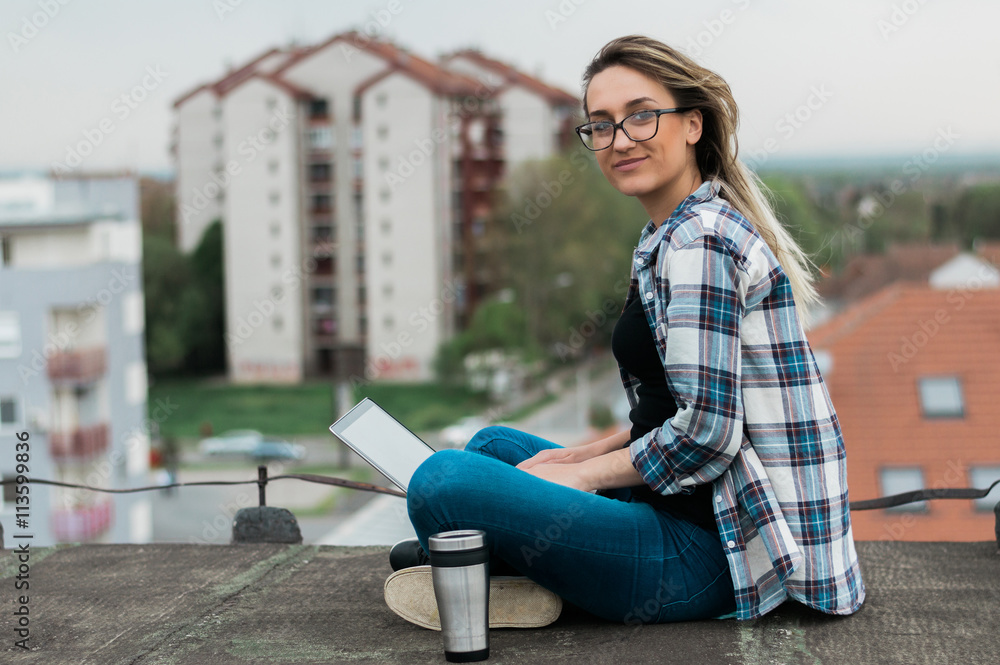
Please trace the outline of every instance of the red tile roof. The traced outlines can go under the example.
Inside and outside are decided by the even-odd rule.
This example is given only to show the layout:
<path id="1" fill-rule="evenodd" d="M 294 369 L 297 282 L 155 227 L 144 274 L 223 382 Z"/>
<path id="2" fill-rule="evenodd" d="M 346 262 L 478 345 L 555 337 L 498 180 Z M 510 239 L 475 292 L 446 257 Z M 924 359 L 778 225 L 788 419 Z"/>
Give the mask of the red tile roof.
<path id="1" fill-rule="evenodd" d="M 547 84 L 536 78 L 522 72 L 510 65 L 498 60 L 487 57 L 477 50 L 473 49 L 465 49 L 446 56 L 441 61 L 446 62 L 456 58 L 465 58 L 501 76 L 508 85 L 518 85 L 526 88 L 545 98 L 551 105 L 566 105 L 578 108 L 581 102 L 577 97 L 565 91 Z"/>
<path id="2" fill-rule="evenodd" d="M 957 244 L 931 245 L 925 244 L 896 244 L 890 246 L 886 254 L 863 254 L 851 258 L 843 269 L 836 274 L 823 280 L 817 285 L 817 289 L 824 298 L 849 302 L 865 297 L 897 280 L 926 282 L 932 271 L 959 254 L 960 250 Z"/>
<path id="3" fill-rule="evenodd" d="M 309 96 L 310 92 L 289 82 L 282 74 L 306 59 L 335 44 L 344 44 L 367 52 L 384 60 L 389 67 L 363 83 L 360 90 L 394 72 L 400 72 L 412 78 L 440 95 L 458 96 L 482 94 L 482 85 L 471 77 L 451 71 L 439 65 L 411 53 L 391 42 L 368 38 L 354 31 L 335 35 L 317 45 L 284 49 L 272 48 L 212 83 L 201 85 L 179 97 L 174 103 L 175 109 L 200 92 L 208 90 L 220 97 L 257 75 L 300 96 Z M 553 99 L 562 99 L 564 103 L 577 104 L 577 100 L 568 94 L 546 85 L 509 67 L 510 77 Z M 265 72 L 260 70 L 261 63 L 269 57 L 280 53 L 288 54 L 287 59 L 273 70 Z"/>
<path id="4" fill-rule="evenodd" d="M 940 290 L 910 283 L 896 283 L 857 303 L 808 333 L 813 350 L 830 354 L 833 363 L 824 377 L 843 429 L 848 456 L 848 475 L 852 501 L 883 496 L 879 473 L 882 468 L 892 466 L 918 466 L 923 469 L 926 487 L 969 487 L 968 467 L 1000 464 L 1000 338 L 1000 289 Z M 855 537 L 862 539 L 902 538 L 909 540 L 982 540 L 989 531 L 993 515 L 973 512 L 970 501 L 933 501 L 927 514 L 906 514 L 872 511 L 854 512 Z M 959 418 L 926 418 L 922 413 L 919 394 L 919 378 L 930 376 L 955 376 L 961 383 L 965 414 Z"/>

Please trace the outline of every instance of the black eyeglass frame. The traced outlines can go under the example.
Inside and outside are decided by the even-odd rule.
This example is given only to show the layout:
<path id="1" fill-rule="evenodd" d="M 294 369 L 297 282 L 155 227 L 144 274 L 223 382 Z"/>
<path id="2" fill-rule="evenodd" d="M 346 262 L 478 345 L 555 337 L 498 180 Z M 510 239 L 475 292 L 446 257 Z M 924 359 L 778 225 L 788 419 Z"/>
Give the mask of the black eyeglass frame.
<path id="1" fill-rule="evenodd" d="M 694 109 L 696 107 L 678 107 L 667 109 L 644 109 L 630 114 L 617 123 L 613 123 L 607 120 L 593 121 L 585 123 L 574 128 L 587 150 L 596 151 L 604 150 L 613 146 L 619 129 L 633 142 L 642 142 L 650 140 L 655 137 L 658 132 L 658 124 L 660 115 L 686 112 Z M 634 116 L 643 113 L 654 113 L 656 117 L 656 126 L 653 133 L 650 137 L 643 139 L 636 139 L 632 137 L 624 127 L 624 123 Z M 607 123 L 611 125 L 613 129 L 611 141 L 608 145 L 602 148 L 591 148 L 583 137 L 582 130 L 589 125 L 594 125 L 600 123 Z"/>

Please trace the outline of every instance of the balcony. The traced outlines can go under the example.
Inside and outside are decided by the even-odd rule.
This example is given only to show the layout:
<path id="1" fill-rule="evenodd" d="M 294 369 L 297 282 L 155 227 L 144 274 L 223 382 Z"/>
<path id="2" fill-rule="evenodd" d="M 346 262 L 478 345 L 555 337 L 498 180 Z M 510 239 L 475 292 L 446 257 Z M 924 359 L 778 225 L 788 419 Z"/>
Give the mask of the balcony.
<path id="1" fill-rule="evenodd" d="M 85 383 L 93 381 L 101 377 L 106 372 L 106 350 L 102 347 L 87 349 L 59 352 L 53 355 L 48 359 L 47 368 L 49 378 L 53 381 L 66 381 L 80 383 Z"/>
<path id="2" fill-rule="evenodd" d="M 55 537 L 61 542 L 85 542 L 95 539 L 109 529 L 113 520 L 113 502 L 109 499 L 98 504 L 90 506 L 80 506 L 68 509 L 56 509 L 51 513 L 52 526 Z"/>
<path id="3" fill-rule="evenodd" d="M 57 461 L 73 460 L 84 460 L 103 453 L 108 449 L 108 426 L 103 423 L 82 427 L 69 432 L 51 432 L 49 436 L 50 450 L 53 459 Z"/>

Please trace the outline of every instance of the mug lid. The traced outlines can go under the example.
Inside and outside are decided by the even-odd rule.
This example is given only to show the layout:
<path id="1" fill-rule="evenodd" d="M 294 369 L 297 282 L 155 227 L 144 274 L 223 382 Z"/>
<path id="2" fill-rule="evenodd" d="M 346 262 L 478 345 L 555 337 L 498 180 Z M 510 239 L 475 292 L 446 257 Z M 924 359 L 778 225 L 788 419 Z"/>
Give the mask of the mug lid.
<path id="1" fill-rule="evenodd" d="M 456 531 L 440 532 L 429 537 L 429 547 L 432 552 L 442 552 L 461 551 L 485 547 L 485 533 L 480 530 L 454 530 Z"/>

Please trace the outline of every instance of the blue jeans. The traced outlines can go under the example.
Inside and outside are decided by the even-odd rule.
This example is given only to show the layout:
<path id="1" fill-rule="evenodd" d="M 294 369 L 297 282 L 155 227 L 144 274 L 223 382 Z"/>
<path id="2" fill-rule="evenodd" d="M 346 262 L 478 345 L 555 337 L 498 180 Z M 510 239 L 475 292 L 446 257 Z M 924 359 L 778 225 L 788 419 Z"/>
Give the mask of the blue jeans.
<path id="1" fill-rule="evenodd" d="M 516 464 L 558 444 L 509 428 L 492 426 L 479 431 L 463 450 L 439 450 L 424 462 L 412 476 L 407 497 L 408 514 L 421 544 L 426 551 L 430 534 L 459 529 L 482 529 L 487 535 L 492 570 L 513 569 L 591 613 L 610 620 L 635 624 L 711 618 L 735 611 L 734 588 L 719 536 L 639 501 L 612 499 L 552 483 L 515 468 Z"/>

